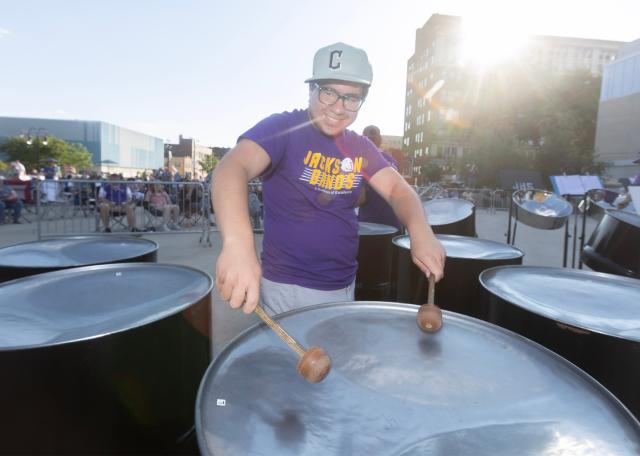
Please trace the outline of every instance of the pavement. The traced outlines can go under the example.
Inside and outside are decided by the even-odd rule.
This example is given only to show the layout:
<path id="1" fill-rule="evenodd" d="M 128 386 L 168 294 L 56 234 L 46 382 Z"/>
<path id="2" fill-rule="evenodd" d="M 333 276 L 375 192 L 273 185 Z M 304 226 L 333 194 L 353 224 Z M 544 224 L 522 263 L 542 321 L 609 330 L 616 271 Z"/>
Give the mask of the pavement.
<path id="1" fill-rule="evenodd" d="M 178 232 L 162 233 L 145 233 L 140 236 L 156 241 L 159 245 L 158 262 L 190 266 L 201 270 L 213 277 L 216 263 L 221 247 L 219 232 L 212 228 L 210 239 L 211 245 L 200 243 L 200 233 L 182 233 Z M 515 246 L 525 253 L 523 264 L 527 265 L 561 267 L 563 258 L 564 228 L 553 230 L 541 230 L 518 223 Z M 212 293 L 212 348 L 214 356 L 218 354 L 226 344 L 241 332 L 259 321 L 255 315 L 246 315 L 240 311 L 231 309 L 215 290 Z M 476 226 L 479 238 L 506 243 L 508 211 L 500 210 L 493 212 L 487 209 L 476 209 Z M 0 225 L 0 246 L 37 240 L 36 223 L 30 224 L 10 224 Z M 587 221 L 586 240 L 597 224 L 596 220 L 589 218 Z M 262 234 L 256 234 L 256 249 L 260 251 L 262 240 Z M 569 243 L 569 266 L 571 266 L 571 255 L 573 239 Z M 581 233 L 581 218 L 578 218 L 577 235 Z M 573 235 L 574 217 L 570 221 L 570 234 Z M 575 261 L 577 267 L 577 254 Z"/>

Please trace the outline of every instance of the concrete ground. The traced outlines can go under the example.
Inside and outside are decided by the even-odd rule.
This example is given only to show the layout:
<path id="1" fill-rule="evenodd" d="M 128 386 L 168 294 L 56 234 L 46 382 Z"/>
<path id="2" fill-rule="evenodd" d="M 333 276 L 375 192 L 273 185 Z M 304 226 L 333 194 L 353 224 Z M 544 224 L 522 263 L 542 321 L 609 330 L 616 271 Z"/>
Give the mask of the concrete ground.
<path id="1" fill-rule="evenodd" d="M 214 276 L 215 266 L 221 247 L 220 234 L 214 229 L 211 233 L 211 246 L 199 243 L 200 233 L 162 233 L 144 234 L 144 236 L 159 243 L 158 262 L 191 266 Z M 564 228 L 552 231 L 537 229 L 518 223 L 515 246 L 525 252 L 524 265 L 562 267 Z M 218 354 L 227 342 L 248 327 L 259 321 L 254 315 L 249 315 L 230 309 L 215 290 L 212 293 L 213 311 L 212 346 L 214 355 Z M 479 238 L 487 239 L 499 242 L 506 242 L 508 211 L 492 212 L 486 209 L 478 209 L 476 215 L 476 225 Z M 37 240 L 36 223 L 15 225 L 11 224 L 0 225 L 0 247 L 17 243 Z M 597 224 L 594 219 L 587 219 L 587 239 Z M 263 235 L 256 234 L 256 245 L 259 251 Z M 570 222 L 570 232 L 573 236 L 573 217 Z M 581 219 L 578 220 L 578 237 L 581 231 Z M 569 245 L 569 253 L 572 249 L 572 239 Z M 569 267 L 571 260 L 569 255 Z"/>

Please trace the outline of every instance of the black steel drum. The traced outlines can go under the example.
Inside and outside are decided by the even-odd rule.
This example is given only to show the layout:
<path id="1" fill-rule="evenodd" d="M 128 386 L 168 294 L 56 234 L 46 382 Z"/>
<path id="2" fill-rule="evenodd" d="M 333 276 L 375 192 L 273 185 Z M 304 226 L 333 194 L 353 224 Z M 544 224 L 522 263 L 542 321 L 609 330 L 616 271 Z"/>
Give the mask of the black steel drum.
<path id="1" fill-rule="evenodd" d="M 612 211 L 608 209 L 581 252 L 583 262 L 593 270 L 640 279 L 640 216 L 632 213 L 618 210 Z"/>
<path id="2" fill-rule="evenodd" d="M 526 190 L 522 189 L 513 193 L 512 199 L 515 204 L 515 219 L 529 226 L 536 228 L 550 230 L 561 228 L 567 221 L 573 211 L 573 207 L 568 201 L 552 192 L 537 189 L 531 190 Z"/>
<path id="3" fill-rule="evenodd" d="M 156 262 L 157 258 L 158 244 L 152 240 L 130 237 L 115 237 L 83 236 L 28 242 L 10 245 L 0 248 L 0 283 L 19 278 L 52 271 L 77 267 L 104 264 L 132 262 Z"/>
<path id="4" fill-rule="evenodd" d="M 435 302 L 445 309 L 484 319 L 485 310 L 480 306 L 481 287 L 478 278 L 481 272 L 490 268 L 503 265 L 522 265 L 524 254 L 521 250 L 509 245 L 477 238 L 449 235 L 436 235 L 446 251 L 446 259 L 443 279 L 436 284 Z M 423 305 L 427 300 L 427 290 L 428 282 L 424 274 L 413 262 L 411 257 L 409 236 L 397 236 L 393 240 L 397 258 L 397 301 Z"/>
<path id="5" fill-rule="evenodd" d="M 359 222 L 359 246 L 357 259 L 358 263 L 358 268 L 356 276 L 355 293 L 356 300 L 389 300 L 392 294 L 392 274 L 393 256 L 392 238 L 398 231 L 395 227 L 367 222 Z"/>
<path id="6" fill-rule="evenodd" d="M 430 225 L 435 233 L 442 234 L 449 234 L 473 237 L 476 237 L 475 214 L 475 205 L 467 200 L 455 198 L 437 198 L 422 203 Z"/>
<path id="7" fill-rule="evenodd" d="M 129 263 L 85 267 L 53 272 L 15 280 L 0 285 L 0 399 L 3 414 L 0 430 L 0 454 L 99 454 L 187 453 L 189 432 L 193 433 L 195 400 L 199 383 L 210 361 L 210 295 L 213 280 L 205 273 L 188 267 L 147 263 Z M 195 434 L 191 442 L 196 453 Z"/>
<path id="8" fill-rule="evenodd" d="M 255 325 L 231 342 L 208 369 L 199 389 L 196 410 L 196 430 L 202 455 L 444 455 L 494 456 L 499 455 L 637 455 L 640 451 L 640 424 L 613 396 L 582 371 L 550 351 L 519 336 L 479 320 L 444 311 L 444 327 L 436 334 L 425 334 L 416 325 L 417 306 L 405 304 L 363 302 L 327 304 L 282 314 L 278 321 L 304 345 L 323 347 L 332 358 L 332 371 L 320 384 L 310 384 L 296 374 L 297 355 L 263 324 Z"/>
<path id="9" fill-rule="evenodd" d="M 559 268 L 531 267 L 500 267 L 482 272 L 480 279 L 489 303 L 489 321 L 514 331 L 551 349 L 583 369 L 616 395 L 636 416 L 640 416 L 640 281 L 622 277 L 588 271 Z"/>

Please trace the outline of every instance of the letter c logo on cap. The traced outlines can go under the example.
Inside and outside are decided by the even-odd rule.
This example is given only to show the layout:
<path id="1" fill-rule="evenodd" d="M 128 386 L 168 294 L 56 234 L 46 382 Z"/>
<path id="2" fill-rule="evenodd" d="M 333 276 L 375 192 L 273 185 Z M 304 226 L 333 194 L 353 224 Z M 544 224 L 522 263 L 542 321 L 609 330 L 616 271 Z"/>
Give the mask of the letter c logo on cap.
<path id="1" fill-rule="evenodd" d="M 338 69 L 342 66 L 339 60 L 342 54 L 342 50 L 333 50 L 330 55 L 329 68 L 334 69 Z"/>

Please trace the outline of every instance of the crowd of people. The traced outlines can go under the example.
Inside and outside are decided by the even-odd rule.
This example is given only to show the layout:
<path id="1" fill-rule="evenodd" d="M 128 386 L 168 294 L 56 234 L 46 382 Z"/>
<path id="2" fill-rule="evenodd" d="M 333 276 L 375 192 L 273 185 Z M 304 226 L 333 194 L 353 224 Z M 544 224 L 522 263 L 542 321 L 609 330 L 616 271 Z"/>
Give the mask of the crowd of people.
<path id="1" fill-rule="evenodd" d="M 70 204 L 85 211 L 97 211 L 101 231 L 111 232 L 114 219 L 126 217 L 126 227 L 131 231 L 169 231 L 190 228 L 205 216 L 209 202 L 204 190 L 208 185 L 207 181 L 198 181 L 191 179 L 189 175 L 184 177 L 168 168 L 139 173 L 137 177 L 125 177 L 119 173 L 77 173 L 72 169 L 59 167 L 54 163 L 28 175 L 20 161 L 13 161 L 7 170 L 0 175 L 0 223 L 5 223 L 5 215 L 11 211 L 14 223 L 20 223 L 23 207 L 36 206 L 36 196 L 40 198 L 40 204 L 61 203 Z M 141 223 L 135 213 L 135 207 L 141 207 L 152 216 L 147 218 L 148 223 Z M 151 223 L 158 219 L 161 223 Z"/>

